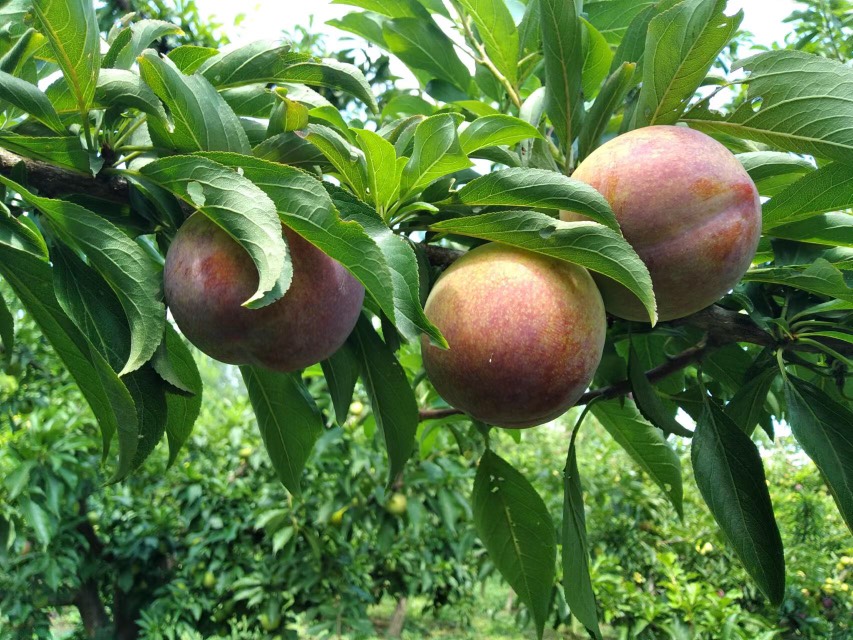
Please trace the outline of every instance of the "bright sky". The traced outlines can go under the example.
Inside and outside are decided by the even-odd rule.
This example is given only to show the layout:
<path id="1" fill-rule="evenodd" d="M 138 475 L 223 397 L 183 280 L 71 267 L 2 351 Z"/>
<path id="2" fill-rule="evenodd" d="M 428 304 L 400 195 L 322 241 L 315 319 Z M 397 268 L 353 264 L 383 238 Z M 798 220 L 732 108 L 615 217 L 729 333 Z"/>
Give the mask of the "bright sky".
<path id="1" fill-rule="evenodd" d="M 196 3 L 202 15 L 214 16 L 225 25 L 232 25 L 236 15 L 244 13 L 246 17 L 239 27 L 228 27 L 227 32 L 234 43 L 241 44 L 255 40 L 280 38 L 282 31 L 295 25 L 307 25 L 311 14 L 315 17 L 314 24 L 316 29 L 335 37 L 343 33 L 324 25 L 325 21 L 341 16 L 356 9 L 348 6 L 331 4 L 329 0 L 246 0 L 242 2 L 231 0 L 197 0 Z M 755 34 L 757 43 L 768 45 L 782 40 L 789 27 L 781 22 L 796 8 L 795 0 L 729 0 L 727 13 L 732 14 L 743 8 L 745 14 L 742 27 Z"/>

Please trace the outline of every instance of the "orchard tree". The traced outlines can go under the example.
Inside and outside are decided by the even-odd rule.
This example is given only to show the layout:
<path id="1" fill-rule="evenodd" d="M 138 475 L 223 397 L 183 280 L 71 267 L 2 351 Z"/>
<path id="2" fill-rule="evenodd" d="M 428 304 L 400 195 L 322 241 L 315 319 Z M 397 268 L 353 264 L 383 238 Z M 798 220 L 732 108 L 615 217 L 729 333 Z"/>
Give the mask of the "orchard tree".
<path id="1" fill-rule="evenodd" d="M 59 355 L 97 417 L 114 483 L 124 480 L 163 439 L 175 461 L 203 404 L 201 381 L 184 338 L 216 359 L 239 365 L 270 460 L 282 484 L 298 498 L 305 465 L 327 421 L 344 422 L 359 378 L 387 450 L 389 486 L 402 481 L 422 427 L 466 419 L 483 443 L 472 495 L 475 524 L 492 561 L 528 608 L 539 637 L 553 606 L 558 561 L 565 600 L 576 619 L 600 638 L 594 586 L 589 577 L 582 485 L 574 437 L 590 412 L 657 484 L 680 516 L 683 478 L 673 439 L 690 441 L 695 482 L 731 546 L 770 603 L 781 602 L 785 585 L 784 553 L 756 440 L 785 423 L 819 469 L 847 525 L 853 527 L 853 443 L 849 372 L 853 355 L 850 208 L 853 204 L 853 76 L 841 36 L 850 29 L 838 7 L 823 8 L 824 27 L 796 44 L 815 51 L 773 50 L 727 65 L 742 14 L 726 15 L 726 0 L 531 0 L 506 4 L 501 0 L 346 0 L 357 9 L 332 24 L 381 48 L 410 68 L 421 89 L 376 97 L 359 69 L 336 59 L 318 59 L 279 43 L 259 42 L 225 51 L 197 44 L 175 46 L 181 30 L 167 22 L 127 15 L 112 24 L 105 43 L 90 0 L 12 0 L 1 5 L 0 275 Z M 583 407 L 567 446 L 561 531 L 530 482 L 493 450 L 495 428 L 517 429 L 546 423 L 574 406 Z M 408 378 L 397 356 L 420 345 L 424 372 Z M 14 339 L 14 318 L 0 302 L 0 336 L 7 352 Z M 310 393 L 301 370 L 320 361 L 326 385 Z M 337 108 L 322 91 L 360 100 L 359 110 Z"/>

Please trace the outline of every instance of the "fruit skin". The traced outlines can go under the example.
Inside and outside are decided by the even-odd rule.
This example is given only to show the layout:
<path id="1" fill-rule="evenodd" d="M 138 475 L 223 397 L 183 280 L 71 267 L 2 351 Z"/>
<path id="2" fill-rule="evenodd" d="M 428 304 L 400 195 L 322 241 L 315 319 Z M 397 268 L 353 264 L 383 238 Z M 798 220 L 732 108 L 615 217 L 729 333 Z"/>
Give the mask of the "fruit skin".
<path id="1" fill-rule="evenodd" d="M 586 389 L 601 359 L 606 329 L 606 320 L 602 299 L 589 273 L 581 267 L 551 258 L 498 244 L 487 244 L 470 251 L 450 266 L 434 285 L 425 307 L 426 315 L 442 332 L 449 344 L 449 350 L 441 350 L 422 338 L 422 353 L 427 374 L 438 392 L 449 404 L 488 424 L 516 428 L 533 426 L 547 422 L 562 414 L 576 402 Z"/>
<path id="2" fill-rule="evenodd" d="M 343 343 L 351 332 L 359 316 L 364 295 L 363 286 L 341 265 L 289 229 L 284 229 L 293 265 L 293 278 L 290 288 L 279 301 L 260 309 L 248 309 L 240 305 L 256 291 L 258 280 L 257 270 L 247 253 L 222 229 L 200 213 L 195 213 L 181 226 L 168 251 L 164 273 L 165 295 L 174 319 L 188 340 L 211 357 L 230 364 L 252 364 L 283 372 L 292 371 L 314 364 L 333 354 Z"/>
<path id="3" fill-rule="evenodd" d="M 386 510 L 393 515 L 400 516 L 406 513 L 407 509 L 407 498 L 403 493 L 395 492 L 390 497 L 386 505 Z"/>
<path id="4" fill-rule="evenodd" d="M 749 267 L 756 251 L 761 232 L 761 206 L 756 186 L 738 160 L 719 142 L 700 132 L 677 126 L 650 126 L 620 135 L 597 149 L 578 166 L 572 176 L 596 188 L 610 203 L 625 237 L 649 269 L 657 299 L 659 320 L 671 320 L 687 316 L 714 303 L 738 282 Z M 596 277 L 609 313 L 629 320 L 648 321 L 648 316 L 639 301 L 622 286 L 607 278 Z M 583 216 L 563 211 L 560 217 L 565 220 L 581 220 Z"/>
<path id="5" fill-rule="evenodd" d="M 208 570 L 204 575 L 203 580 L 203 586 L 209 589 L 213 588 L 216 584 L 216 577 L 214 573 Z"/>

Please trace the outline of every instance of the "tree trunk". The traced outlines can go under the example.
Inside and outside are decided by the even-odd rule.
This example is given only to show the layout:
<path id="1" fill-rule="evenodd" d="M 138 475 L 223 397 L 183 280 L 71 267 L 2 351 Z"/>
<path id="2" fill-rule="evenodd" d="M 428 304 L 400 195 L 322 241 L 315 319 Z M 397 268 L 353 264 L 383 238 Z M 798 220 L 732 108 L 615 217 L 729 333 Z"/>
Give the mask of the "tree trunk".
<path id="1" fill-rule="evenodd" d="M 407 597 L 404 596 L 399 599 L 389 624 L 387 632 L 388 637 L 393 638 L 398 638 L 401 636 L 405 622 L 407 606 Z"/>
<path id="2" fill-rule="evenodd" d="M 109 627 L 111 622 L 107 614 L 104 606 L 100 598 L 97 582 L 90 580 L 81 585 L 80 589 L 74 597 L 74 605 L 78 608 L 87 636 L 91 638 L 96 638 L 105 629 Z"/>

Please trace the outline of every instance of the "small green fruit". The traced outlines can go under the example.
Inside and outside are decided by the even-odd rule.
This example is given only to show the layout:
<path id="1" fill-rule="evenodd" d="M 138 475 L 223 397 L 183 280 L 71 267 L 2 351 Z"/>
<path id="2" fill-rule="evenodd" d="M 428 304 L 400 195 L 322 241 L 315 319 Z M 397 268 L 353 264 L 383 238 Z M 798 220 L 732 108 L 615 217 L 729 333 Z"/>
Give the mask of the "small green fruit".
<path id="1" fill-rule="evenodd" d="M 387 511 L 393 515 L 400 516 L 406 513 L 407 507 L 407 499 L 405 495 L 396 491 L 390 497 L 386 505 Z"/>
<path id="2" fill-rule="evenodd" d="M 214 573 L 210 571 L 207 571 L 204 576 L 203 581 L 203 586 L 208 589 L 213 588 L 216 584 L 216 577 Z"/>

